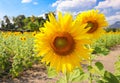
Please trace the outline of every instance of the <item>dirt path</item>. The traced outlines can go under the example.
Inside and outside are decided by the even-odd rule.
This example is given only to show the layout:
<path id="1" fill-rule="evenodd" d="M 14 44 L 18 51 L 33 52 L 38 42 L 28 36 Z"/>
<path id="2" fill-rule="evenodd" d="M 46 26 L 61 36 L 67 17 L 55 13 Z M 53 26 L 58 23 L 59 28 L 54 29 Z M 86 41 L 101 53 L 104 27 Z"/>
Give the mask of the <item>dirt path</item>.
<path id="1" fill-rule="evenodd" d="M 98 59 L 95 59 L 103 63 L 103 66 L 104 64 L 105 69 L 113 73 L 114 71 L 114 64 L 117 60 L 117 59 L 120 54 L 120 45 L 118 45 L 116 46 L 111 48 L 111 49 L 110 53 L 106 56 L 100 56 L 96 58 Z"/>
<path id="2" fill-rule="evenodd" d="M 7 79 L 1 79 L 0 77 L 0 83 L 55 83 L 56 81 L 56 79 L 51 79 L 47 77 L 46 70 L 44 66 L 38 65 L 34 65 L 33 68 L 30 69 L 26 71 L 18 78 L 10 79 L 11 78 Z M 114 72 L 114 63 L 117 59 L 118 55 L 120 55 L 120 45 L 117 46 L 112 48 L 110 53 L 106 56 L 100 56 L 95 60 L 102 62 L 104 64 L 105 68 L 106 69 L 111 72 Z"/>

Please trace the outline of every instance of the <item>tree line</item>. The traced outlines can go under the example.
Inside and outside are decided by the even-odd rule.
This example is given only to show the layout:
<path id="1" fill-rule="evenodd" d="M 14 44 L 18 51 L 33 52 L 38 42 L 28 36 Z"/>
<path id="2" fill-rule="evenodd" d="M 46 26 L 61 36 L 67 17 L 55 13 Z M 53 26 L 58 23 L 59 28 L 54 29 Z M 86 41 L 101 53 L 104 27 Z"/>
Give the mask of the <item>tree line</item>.
<path id="1" fill-rule="evenodd" d="M 13 17 L 10 19 L 6 14 L 3 18 L 3 20 L 0 20 L 0 30 L 5 31 L 9 31 L 7 30 L 14 31 L 39 31 L 39 28 L 44 26 L 44 22 L 47 20 L 50 20 L 48 19 L 48 15 L 49 13 L 53 13 L 54 17 L 55 15 L 55 13 L 54 12 L 51 12 L 43 14 L 45 15 L 45 18 L 41 16 L 42 17 L 35 16 L 33 15 L 29 17 L 27 17 L 24 15 L 18 15 L 17 17 Z"/>

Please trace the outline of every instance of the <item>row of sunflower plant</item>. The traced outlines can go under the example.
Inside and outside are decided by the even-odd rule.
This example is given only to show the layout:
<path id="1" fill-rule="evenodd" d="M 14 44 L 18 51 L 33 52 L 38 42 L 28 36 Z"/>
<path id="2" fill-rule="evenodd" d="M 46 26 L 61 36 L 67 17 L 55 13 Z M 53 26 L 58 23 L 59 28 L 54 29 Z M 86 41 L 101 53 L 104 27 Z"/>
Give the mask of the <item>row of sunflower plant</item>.
<path id="1" fill-rule="evenodd" d="M 98 39 L 94 42 L 92 46 L 94 49 L 93 53 L 97 54 L 101 54 L 106 55 L 109 53 L 111 47 L 115 46 L 120 44 L 120 32 L 118 31 L 114 32 L 108 32 L 103 35 Z"/>
<path id="2" fill-rule="evenodd" d="M 31 33 L 27 33 L 27 32 L 23 34 L 19 32 L 0 32 L 0 77 L 5 77 L 3 76 L 9 75 L 13 77 L 16 77 L 17 76 L 23 71 L 27 68 L 32 66 L 32 65 L 36 59 L 33 52 L 33 43 L 34 35 L 36 34 L 35 32 Z"/>
<path id="3" fill-rule="evenodd" d="M 48 75 L 53 77 L 53 76 L 57 75 L 55 76 L 62 77 L 56 82 L 59 83 L 69 83 L 77 81 L 81 82 L 83 81 L 87 83 L 93 83 L 94 81 L 100 83 L 120 83 L 119 74 L 117 75 L 105 70 L 104 65 L 100 62 L 96 62 L 94 65 L 92 61 L 94 60 L 96 56 L 92 54 L 94 49 L 94 45 L 92 48 L 92 45 L 100 36 L 105 35 L 105 31 L 102 29 L 108 25 L 108 24 L 105 18 L 104 14 L 101 13 L 97 10 L 88 10 L 90 11 L 81 12 L 81 13 L 77 15 L 75 19 L 73 19 L 73 17 L 71 14 L 67 13 L 63 15 L 61 14 L 63 13 L 59 12 L 57 18 L 53 17 L 55 16 L 51 14 L 49 14 L 49 21 L 46 21 L 45 25 L 44 23 L 44 27 L 40 28 L 40 32 L 35 36 L 35 41 L 34 39 L 35 45 L 34 43 L 35 51 L 38 57 L 39 56 L 42 57 L 41 62 L 45 63 L 48 67 Z M 62 73 L 63 75 L 60 74 Z M 84 67 L 85 65 L 85 69 Z"/>

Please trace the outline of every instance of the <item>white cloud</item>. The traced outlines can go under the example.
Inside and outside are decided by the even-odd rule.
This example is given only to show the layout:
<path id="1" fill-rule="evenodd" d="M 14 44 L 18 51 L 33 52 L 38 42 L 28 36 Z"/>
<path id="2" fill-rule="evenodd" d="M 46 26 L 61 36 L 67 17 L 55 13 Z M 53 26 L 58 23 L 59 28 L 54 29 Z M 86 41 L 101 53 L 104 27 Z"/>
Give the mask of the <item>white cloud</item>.
<path id="1" fill-rule="evenodd" d="M 98 6 L 94 7 L 97 9 L 101 10 L 101 12 L 105 14 L 107 17 L 107 21 L 111 24 L 115 23 L 116 21 L 120 21 L 120 11 L 119 13 L 120 9 L 120 0 L 104 0 L 106 1 L 99 2 Z"/>
<path id="2" fill-rule="evenodd" d="M 21 3 L 29 3 L 33 0 L 22 0 Z"/>
<path id="3" fill-rule="evenodd" d="M 107 17 L 108 22 L 111 24 L 115 23 L 116 21 L 120 21 L 120 14 L 115 14 L 117 15 L 114 15 Z"/>
<path id="4" fill-rule="evenodd" d="M 90 9 L 94 7 L 96 3 L 96 0 L 57 0 L 56 2 L 52 4 L 52 7 L 55 7 L 56 5 L 56 9 L 57 11 L 68 12 L 73 12 L 73 13 L 81 11 Z"/>
<path id="5" fill-rule="evenodd" d="M 45 14 L 42 14 L 37 17 L 43 17 L 45 20 Z"/>
<path id="6" fill-rule="evenodd" d="M 104 0 L 106 1 L 99 2 L 98 6 L 95 7 L 98 8 L 106 8 L 111 7 L 115 9 L 116 9 L 120 8 L 120 0 Z"/>
<path id="7" fill-rule="evenodd" d="M 33 2 L 34 5 L 38 5 L 38 2 Z"/>
<path id="8" fill-rule="evenodd" d="M 84 11 L 91 9 L 96 9 L 100 10 L 100 12 L 105 14 L 107 20 L 110 24 L 116 22 L 116 21 L 120 21 L 120 11 L 119 13 L 120 9 L 120 0 L 106 0 L 98 3 L 98 5 L 96 4 L 97 2 L 97 0 L 57 0 L 56 2 L 52 4 L 52 7 L 56 7 L 56 11 L 60 11 L 64 13 L 65 12 L 69 12 L 73 14 L 74 15 L 76 15 L 81 12 Z"/>
<path id="9" fill-rule="evenodd" d="M 117 11 L 119 11 L 112 8 L 99 8 L 101 9 L 97 9 L 101 11 L 100 12 L 105 14 L 106 16 L 110 16 L 116 14 Z"/>
<path id="10" fill-rule="evenodd" d="M 52 7 L 54 7 L 61 3 L 62 0 L 60 0 L 56 1 L 56 2 L 52 4 Z"/>
<path id="11" fill-rule="evenodd" d="M 115 13 L 118 15 L 120 15 L 120 11 L 119 11 Z"/>

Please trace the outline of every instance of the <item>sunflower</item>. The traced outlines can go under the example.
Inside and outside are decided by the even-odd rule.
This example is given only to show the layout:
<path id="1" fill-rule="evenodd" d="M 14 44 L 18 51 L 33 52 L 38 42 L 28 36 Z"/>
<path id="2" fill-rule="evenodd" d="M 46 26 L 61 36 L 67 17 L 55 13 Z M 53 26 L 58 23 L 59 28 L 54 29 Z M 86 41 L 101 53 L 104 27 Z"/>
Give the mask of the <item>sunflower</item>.
<path id="1" fill-rule="evenodd" d="M 98 12 L 100 11 L 96 10 L 90 10 L 88 11 L 83 12 L 79 14 L 78 14 L 76 18 L 76 22 L 80 24 L 80 25 L 83 24 L 87 23 L 87 27 L 86 25 L 85 29 L 89 27 L 91 28 L 87 31 L 88 34 L 94 36 L 92 37 L 96 38 L 100 37 L 101 34 L 105 33 L 104 29 L 102 29 L 108 25 L 108 24 L 105 18 L 104 14 Z"/>
<path id="2" fill-rule="evenodd" d="M 88 60 L 90 51 L 89 49 L 85 48 L 84 44 L 85 44 L 89 43 L 88 39 L 89 39 L 87 34 L 85 33 L 89 30 L 85 29 L 84 29 L 87 24 L 81 25 L 82 26 L 76 25 L 73 21 L 72 16 L 69 14 L 68 13 L 63 16 L 60 12 L 58 15 L 58 19 L 57 19 L 52 15 L 54 14 L 49 14 L 49 21 L 46 21 L 45 25 L 44 23 L 44 27 L 40 28 L 40 32 L 36 34 L 35 39 L 35 48 L 38 54 L 36 55 L 41 56 L 42 56 L 42 62 L 46 62 L 46 64 L 50 64 L 50 67 L 55 68 L 58 72 L 60 71 L 64 72 L 66 71 L 70 72 L 74 68 L 78 66 L 79 68 L 80 66 L 80 61 L 81 63 L 83 59 L 86 60 Z"/>
<path id="3" fill-rule="evenodd" d="M 26 37 L 21 37 L 20 39 L 21 41 L 25 41 L 26 39 Z"/>
<path id="4" fill-rule="evenodd" d="M 32 36 L 35 36 L 37 32 L 33 31 L 35 32 L 32 32 Z"/>

